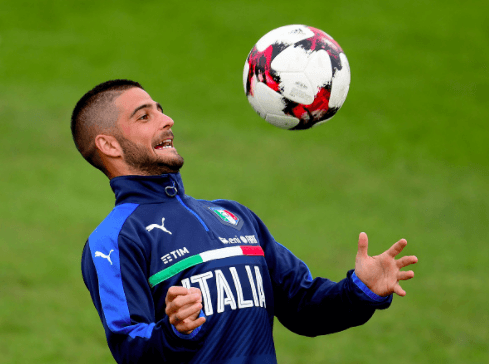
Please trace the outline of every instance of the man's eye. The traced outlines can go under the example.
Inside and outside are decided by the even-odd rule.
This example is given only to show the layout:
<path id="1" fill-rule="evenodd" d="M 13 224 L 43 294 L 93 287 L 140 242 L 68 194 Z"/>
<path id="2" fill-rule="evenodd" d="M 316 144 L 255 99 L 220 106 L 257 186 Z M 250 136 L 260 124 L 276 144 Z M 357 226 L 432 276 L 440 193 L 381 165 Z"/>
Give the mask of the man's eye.
<path id="1" fill-rule="evenodd" d="M 143 114 L 140 118 L 139 116 L 139 120 L 147 120 L 149 118 L 149 114 Z"/>

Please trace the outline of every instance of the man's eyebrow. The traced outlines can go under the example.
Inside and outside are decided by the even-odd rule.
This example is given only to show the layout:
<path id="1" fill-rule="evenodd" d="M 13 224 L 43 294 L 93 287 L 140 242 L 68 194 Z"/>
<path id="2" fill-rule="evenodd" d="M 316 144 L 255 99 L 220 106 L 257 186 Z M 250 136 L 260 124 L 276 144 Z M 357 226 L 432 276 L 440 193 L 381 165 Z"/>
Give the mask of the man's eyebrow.
<path id="1" fill-rule="evenodd" d="M 150 104 L 144 104 L 142 105 L 141 105 L 134 110 L 130 116 L 131 119 L 139 110 L 146 108 L 150 108 L 154 105 Z M 157 102 L 156 104 L 156 108 L 163 112 L 163 109 L 160 103 Z"/>

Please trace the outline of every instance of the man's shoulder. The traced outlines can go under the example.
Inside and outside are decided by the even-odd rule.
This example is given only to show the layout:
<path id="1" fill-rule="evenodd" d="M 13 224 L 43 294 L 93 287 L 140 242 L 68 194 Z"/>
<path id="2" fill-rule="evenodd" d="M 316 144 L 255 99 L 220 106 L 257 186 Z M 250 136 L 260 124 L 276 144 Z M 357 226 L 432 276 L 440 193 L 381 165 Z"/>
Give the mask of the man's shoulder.
<path id="1" fill-rule="evenodd" d="M 93 257 L 88 260 L 93 260 L 94 257 L 99 257 L 110 256 L 111 252 L 119 249 L 119 237 L 127 220 L 134 212 L 139 205 L 137 204 L 128 203 L 124 204 L 116 205 L 106 217 L 89 236 L 84 247 L 82 257 L 82 262 L 86 261 L 88 257 Z"/>
<path id="2" fill-rule="evenodd" d="M 89 241 L 104 240 L 108 238 L 117 239 L 126 221 L 134 212 L 139 205 L 131 203 L 126 203 L 115 206 L 111 212 L 107 216 L 97 227 L 89 236 Z"/>

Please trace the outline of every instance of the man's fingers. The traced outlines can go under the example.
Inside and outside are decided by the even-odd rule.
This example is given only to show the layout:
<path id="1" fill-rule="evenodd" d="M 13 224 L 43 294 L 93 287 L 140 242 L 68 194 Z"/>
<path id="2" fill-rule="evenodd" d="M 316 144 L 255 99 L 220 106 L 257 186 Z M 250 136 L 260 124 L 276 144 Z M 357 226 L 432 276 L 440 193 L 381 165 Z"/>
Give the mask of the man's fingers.
<path id="1" fill-rule="evenodd" d="M 181 286 L 173 286 L 168 289 L 168 290 L 166 298 L 166 303 L 173 301 L 173 300 L 179 296 L 186 295 L 189 293 L 189 289 L 186 288 Z"/>
<path id="2" fill-rule="evenodd" d="M 406 280 L 410 279 L 414 277 L 414 272 L 412 271 L 400 271 L 398 274 L 398 280 Z"/>
<path id="3" fill-rule="evenodd" d="M 400 269 L 409 265 L 417 263 L 418 260 L 416 256 L 404 256 L 396 261 L 397 267 Z"/>
<path id="4" fill-rule="evenodd" d="M 197 294 L 201 295 L 201 292 L 199 288 L 193 287 L 191 287 L 187 290 L 189 290 L 189 294 Z"/>
<path id="5" fill-rule="evenodd" d="M 171 286 L 168 291 L 165 299 L 166 305 L 165 313 L 169 317 L 169 321 L 180 333 L 189 334 L 196 328 L 202 325 L 206 321 L 205 317 L 198 317 L 202 309 L 202 298 L 201 291 L 196 287 L 187 288 L 179 286 Z"/>
<path id="6" fill-rule="evenodd" d="M 188 307 L 183 308 L 173 313 L 170 313 L 169 318 L 170 323 L 175 326 L 189 318 L 192 320 L 192 316 L 197 316 L 200 312 L 202 308 L 202 304 L 201 303 L 197 303 L 193 305 Z"/>
<path id="7" fill-rule="evenodd" d="M 193 326 L 193 329 L 196 328 L 200 326 L 204 323 L 205 323 L 206 319 L 205 317 L 199 317 L 198 319 L 193 321 L 191 325 Z"/>
<path id="8" fill-rule="evenodd" d="M 368 238 L 366 233 L 365 232 L 361 232 L 359 236 L 357 257 L 361 257 L 364 258 L 368 256 Z"/>
<path id="9" fill-rule="evenodd" d="M 184 334 L 190 334 L 192 331 L 200 326 L 205 323 L 206 319 L 205 317 L 199 317 L 198 319 L 194 320 L 188 320 L 181 322 L 176 325 L 174 325 L 177 330 L 178 331 Z"/>
<path id="10" fill-rule="evenodd" d="M 193 316 L 196 316 L 193 318 L 196 318 L 202 309 L 202 307 L 203 307 L 201 303 L 197 303 L 193 305 L 188 307 L 182 308 L 182 309 L 178 311 L 178 317 L 180 321 L 182 321 Z"/>
<path id="11" fill-rule="evenodd" d="M 404 248 L 407 244 L 407 242 L 405 239 L 401 239 L 390 247 L 387 251 L 387 254 L 393 257 L 397 256 Z"/>
<path id="12" fill-rule="evenodd" d="M 406 293 L 401 287 L 398 283 L 394 288 L 394 293 L 395 293 L 400 296 L 402 297 L 406 295 Z"/>
<path id="13" fill-rule="evenodd" d="M 170 316 L 174 313 L 189 306 L 193 305 L 196 303 L 202 303 L 202 298 L 201 294 L 193 293 L 194 294 L 180 295 L 173 300 L 167 303 L 167 306 L 165 311 L 168 316 Z"/>

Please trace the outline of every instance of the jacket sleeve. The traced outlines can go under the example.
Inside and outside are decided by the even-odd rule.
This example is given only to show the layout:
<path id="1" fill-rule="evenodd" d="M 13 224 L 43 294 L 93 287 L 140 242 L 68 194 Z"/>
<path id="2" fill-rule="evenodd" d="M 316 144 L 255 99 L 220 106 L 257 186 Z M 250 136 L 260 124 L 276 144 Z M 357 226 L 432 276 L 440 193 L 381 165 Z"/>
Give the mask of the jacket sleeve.
<path id="1" fill-rule="evenodd" d="M 260 237 L 260 242 L 264 250 L 270 276 L 272 281 L 275 306 L 275 315 L 284 326 L 295 333 L 307 336 L 317 336 L 341 331 L 351 327 L 362 325 L 370 319 L 376 309 L 384 309 L 390 306 L 392 299 L 392 295 L 385 297 L 378 296 L 367 288 L 356 276 L 353 270 L 348 271 L 346 278 L 337 283 L 327 279 L 319 277 L 313 279 L 308 267 L 289 250 L 275 240 L 261 220 L 253 213 L 256 223 L 256 228 Z"/>
<path id="2" fill-rule="evenodd" d="M 147 280 L 147 265 L 144 252 L 140 246 L 122 235 L 114 239 L 105 236 L 105 241 L 97 241 L 101 238 L 91 236 L 84 248 L 82 260 L 82 270 L 84 281 L 90 292 L 94 304 L 104 327 L 109 347 L 117 363 L 155 363 L 170 362 L 174 363 L 187 362 L 202 345 L 202 341 L 195 337 L 198 330 L 189 335 L 179 335 L 170 324 L 166 315 L 159 321 L 155 323 L 155 309 L 150 287 Z"/>

